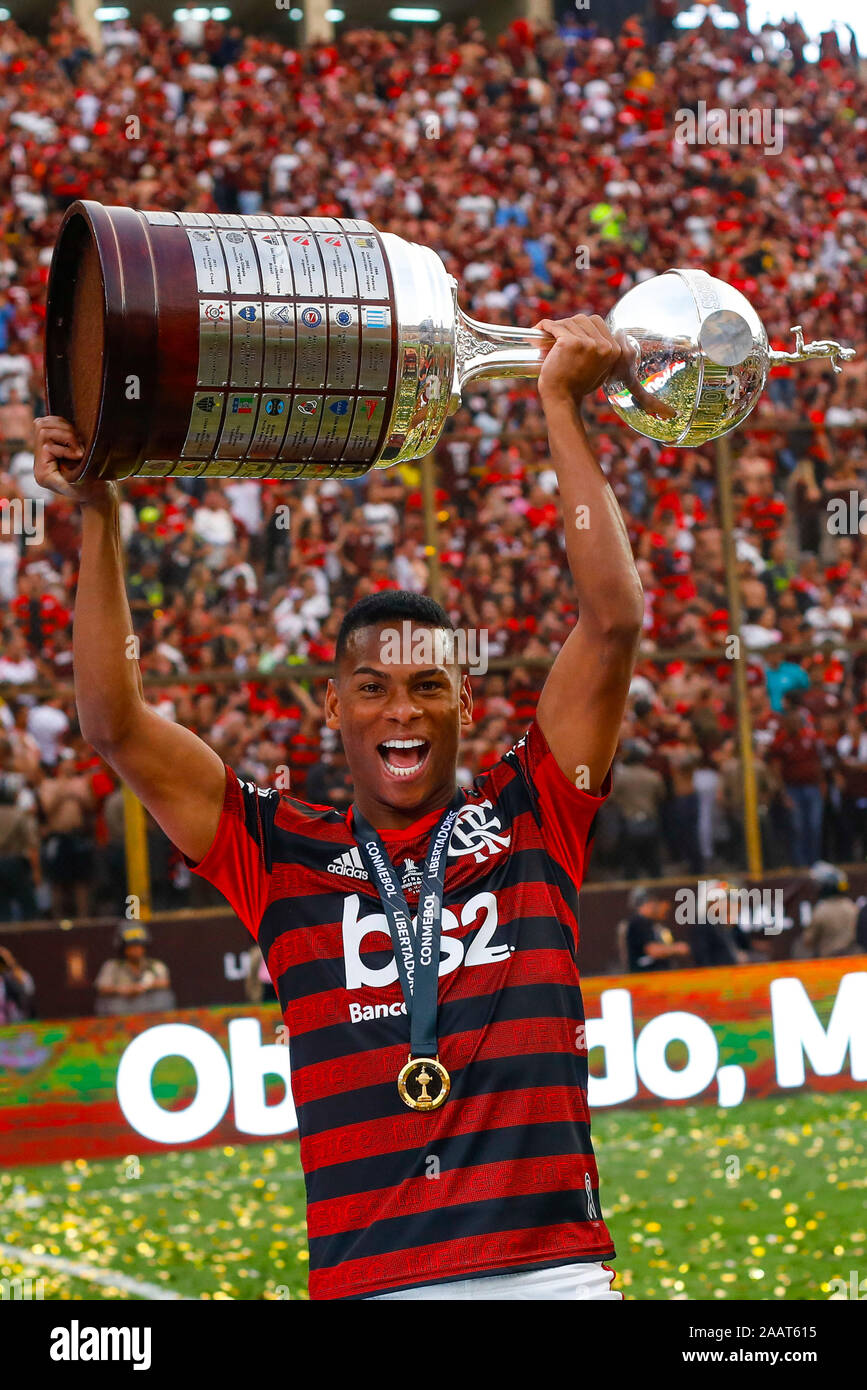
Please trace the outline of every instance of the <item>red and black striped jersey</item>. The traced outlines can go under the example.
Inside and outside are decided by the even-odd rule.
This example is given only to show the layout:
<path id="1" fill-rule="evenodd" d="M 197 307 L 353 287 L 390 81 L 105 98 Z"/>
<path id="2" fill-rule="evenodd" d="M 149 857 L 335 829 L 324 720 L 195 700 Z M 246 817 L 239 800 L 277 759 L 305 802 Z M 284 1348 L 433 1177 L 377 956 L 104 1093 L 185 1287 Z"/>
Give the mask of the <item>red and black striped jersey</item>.
<path id="1" fill-rule="evenodd" d="M 240 781 L 228 768 L 224 804 L 215 840 L 195 871 L 219 888 L 261 946 L 284 1013 L 307 1194 L 311 1299 L 348 1299 L 430 1283 L 610 1258 L 615 1253 L 601 1213 L 587 1099 L 588 1062 L 578 964 L 578 897 L 598 809 L 611 789 L 610 772 L 598 797 L 576 788 L 560 770 L 535 718 L 523 738 L 469 789 L 452 833 L 445 876 L 439 982 L 439 1057 L 451 1075 L 451 1095 L 436 1111 L 414 1112 L 402 1103 L 395 1079 L 409 1056 L 409 1025 L 389 933 L 375 884 L 367 876 L 346 814 Z M 379 830 L 414 914 L 431 834 L 442 814 L 441 807 L 404 830 Z"/>

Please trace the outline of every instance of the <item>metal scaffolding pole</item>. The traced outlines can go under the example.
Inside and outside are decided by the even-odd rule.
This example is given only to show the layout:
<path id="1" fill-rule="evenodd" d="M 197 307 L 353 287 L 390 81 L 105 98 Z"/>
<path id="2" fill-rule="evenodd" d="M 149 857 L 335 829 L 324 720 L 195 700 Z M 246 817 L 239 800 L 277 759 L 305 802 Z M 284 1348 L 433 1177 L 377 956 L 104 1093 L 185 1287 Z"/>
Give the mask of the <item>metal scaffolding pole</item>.
<path id="1" fill-rule="evenodd" d="M 72 0 L 72 8 L 75 18 L 88 40 L 94 53 L 101 53 L 103 46 L 101 25 L 95 16 L 99 5 L 98 0 Z"/>
<path id="2" fill-rule="evenodd" d="M 734 514 L 731 479 L 732 455 L 728 437 L 720 437 L 715 443 L 720 517 L 723 539 L 730 634 L 737 638 L 737 648 L 734 663 L 734 677 L 740 761 L 742 774 L 744 826 L 748 869 L 751 875 L 760 875 L 762 871 L 762 854 L 751 718 L 748 700 L 746 671 L 747 655 L 741 633 L 741 604 L 734 529 Z"/>
<path id="3" fill-rule="evenodd" d="M 420 462 L 421 485 L 424 519 L 427 564 L 429 577 L 428 588 L 429 595 L 437 602 L 441 602 L 442 584 L 439 560 L 439 536 L 437 520 L 437 469 L 433 452 Z"/>
<path id="4" fill-rule="evenodd" d="M 122 788 L 124 811 L 124 819 L 127 895 L 138 899 L 138 909 L 135 915 L 145 922 L 151 918 L 151 893 L 150 872 L 145 812 L 141 803 L 128 786 L 123 782 Z"/>
<path id="5" fill-rule="evenodd" d="M 303 41 L 305 45 L 332 42 L 334 37 L 334 24 L 327 16 L 338 7 L 330 5 L 329 0 L 304 0 L 303 4 L 298 7 L 303 9 L 302 29 Z M 286 3 L 285 8 L 289 8 L 290 4 Z"/>

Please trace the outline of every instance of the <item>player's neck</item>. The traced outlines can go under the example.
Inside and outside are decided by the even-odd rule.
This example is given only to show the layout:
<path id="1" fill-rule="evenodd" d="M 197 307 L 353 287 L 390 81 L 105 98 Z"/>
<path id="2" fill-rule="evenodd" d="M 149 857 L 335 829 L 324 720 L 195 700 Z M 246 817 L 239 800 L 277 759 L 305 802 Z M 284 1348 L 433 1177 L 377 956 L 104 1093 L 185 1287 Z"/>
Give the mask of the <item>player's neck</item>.
<path id="1" fill-rule="evenodd" d="M 394 831 L 407 829 L 436 811 L 444 811 L 449 805 L 455 795 L 456 781 L 451 786 L 439 789 L 418 806 L 404 811 L 381 801 L 368 793 L 358 790 L 353 803 L 368 822 L 377 830 Z"/>

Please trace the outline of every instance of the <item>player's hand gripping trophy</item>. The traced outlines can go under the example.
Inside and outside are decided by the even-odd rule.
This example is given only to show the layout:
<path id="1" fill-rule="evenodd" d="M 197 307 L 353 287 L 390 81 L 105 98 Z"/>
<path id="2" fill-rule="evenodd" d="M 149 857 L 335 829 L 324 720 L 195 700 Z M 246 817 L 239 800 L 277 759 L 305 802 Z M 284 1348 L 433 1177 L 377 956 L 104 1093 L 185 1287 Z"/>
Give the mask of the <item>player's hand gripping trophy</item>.
<path id="1" fill-rule="evenodd" d="M 47 317 L 46 378 L 50 417 L 69 421 L 81 441 L 80 454 L 62 453 L 64 479 L 77 490 L 95 481 L 128 477 L 350 478 L 430 453 L 468 383 L 483 377 L 537 376 L 553 339 L 544 332 L 484 324 L 466 316 L 457 303 L 458 285 L 434 251 L 352 219 L 134 211 L 88 201 L 72 204 L 64 219 L 52 262 Z M 836 371 L 855 352 L 829 340 L 805 344 L 797 326 L 794 352 L 772 351 L 761 320 L 743 294 L 699 269 L 673 269 L 638 284 L 620 299 L 605 320 L 623 350 L 603 389 L 613 410 L 637 432 L 672 445 L 695 446 L 734 429 L 753 409 L 774 363 L 828 357 Z"/>

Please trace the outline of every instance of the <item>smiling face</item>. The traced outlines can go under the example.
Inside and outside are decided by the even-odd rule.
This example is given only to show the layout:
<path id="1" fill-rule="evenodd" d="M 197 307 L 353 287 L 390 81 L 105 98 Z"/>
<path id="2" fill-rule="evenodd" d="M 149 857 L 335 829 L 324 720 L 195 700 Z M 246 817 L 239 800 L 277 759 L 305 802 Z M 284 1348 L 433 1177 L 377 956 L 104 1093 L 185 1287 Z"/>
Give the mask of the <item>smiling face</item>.
<path id="1" fill-rule="evenodd" d="M 441 649 L 443 630 L 414 622 L 386 621 L 352 631 L 335 680 L 329 680 L 325 703 L 327 727 L 340 731 L 355 790 L 355 801 L 361 811 L 378 829 L 401 828 L 449 802 L 454 790 L 461 728 L 472 723 L 472 697 L 468 679 Z M 396 652 L 388 637 L 396 631 L 402 639 Z"/>

